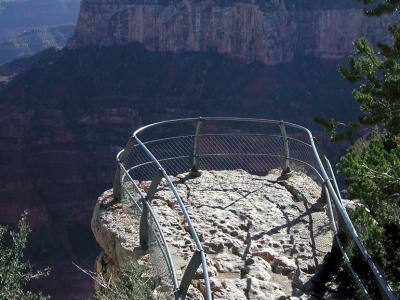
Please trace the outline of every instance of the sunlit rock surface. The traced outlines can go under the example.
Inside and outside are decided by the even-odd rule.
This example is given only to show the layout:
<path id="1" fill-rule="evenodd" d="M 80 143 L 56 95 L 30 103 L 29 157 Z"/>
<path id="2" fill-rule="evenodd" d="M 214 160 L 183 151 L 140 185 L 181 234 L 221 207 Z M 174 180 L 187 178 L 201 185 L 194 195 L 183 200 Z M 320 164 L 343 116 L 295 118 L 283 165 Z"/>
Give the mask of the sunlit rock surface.
<path id="1" fill-rule="evenodd" d="M 306 286 L 325 256 L 330 251 L 332 239 L 324 203 L 321 198 L 321 189 L 311 178 L 299 173 L 294 173 L 286 180 L 280 179 L 278 171 L 273 171 L 266 176 L 255 176 L 242 171 L 203 172 L 200 177 L 191 179 L 185 174 L 173 178 L 177 189 L 188 210 L 206 253 L 208 262 L 210 278 L 214 299 L 278 299 L 282 297 L 298 297 L 309 298 Z M 93 215 L 92 229 L 98 242 L 104 250 L 97 262 L 97 270 L 105 272 L 114 271 L 130 258 L 147 261 L 146 253 L 140 250 L 138 236 L 138 216 L 132 213 L 128 204 L 116 204 L 108 208 L 101 206 L 112 200 L 112 191 L 107 191 L 99 199 Z M 181 277 L 195 247 L 176 202 L 162 181 L 152 203 L 153 209 L 163 229 L 177 271 L 178 281 Z M 203 299 L 201 282 L 194 280 L 189 292 L 189 299 Z M 143 182 L 139 184 L 145 192 L 149 183 Z M 201 275 L 200 268 L 197 275 Z"/>

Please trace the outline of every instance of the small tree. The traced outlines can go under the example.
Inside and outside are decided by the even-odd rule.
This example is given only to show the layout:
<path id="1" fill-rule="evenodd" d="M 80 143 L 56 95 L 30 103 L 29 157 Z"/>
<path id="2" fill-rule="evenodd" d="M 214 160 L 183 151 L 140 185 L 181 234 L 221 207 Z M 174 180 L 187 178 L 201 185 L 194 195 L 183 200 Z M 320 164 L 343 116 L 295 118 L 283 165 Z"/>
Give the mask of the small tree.
<path id="1" fill-rule="evenodd" d="M 339 70 L 343 77 L 352 83 L 359 83 L 359 87 L 353 90 L 353 96 L 360 105 L 360 114 L 357 121 L 346 124 L 340 123 L 335 120 L 327 120 L 319 118 L 316 121 L 322 124 L 331 135 L 332 140 L 348 139 L 352 144 L 340 161 L 337 169 L 345 176 L 350 199 L 360 199 L 364 206 L 355 209 L 350 216 L 370 254 L 396 292 L 400 294 L 400 151 L 400 0 L 359 0 L 367 5 L 364 13 L 369 16 L 377 16 L 385 14 L 391 14 L 399 17 L 387 28 L 392 39 L 392 44 L 378 43 L 375 51 L 364 37 L 354 41 L 354 54 L 349 58 L 347 67 L 340 65 Z M 367 134 L 353 143 L 353 132 L 361 126 Z M 371 279 L 367 278 L 367 283 L 372 283 Z M 339 124 L 344 126 L 338 131 Z M 364 276 L 362 270 L 359 275 Z"/>
<path id="2" fill-rule="evenodd" d="M 339 171 L 346 176 L 349 194 L 352 199 L 361 199 L 363 206 L 355 209 L 350 216 L 369 252 L 394 290 L 400 294 L 400 146 L 389 150 L 385 148 L 385 138 L 380 135 L 374 135 L 366 139 L 358 140 L 341 159 L 339 165 Z"/>
<path id="3" fill-rule="evenodd" d="M 33 280 L 48 276 L 49 272 L 49 268 L 43 269 L 45 270 L 34 271 L 30 263 L 24 257 L 24 251 L 26 247 L 28 234 L 31 232 L 27 220 L 27 213 L 24 211 L 18 223 L 18 227 L 17 231 L 9 231 L 7 227 L 0 226 L 0 299 L 3 300 L 13 299 L 24 300 L 49 299 L 49 297 L 44 296 L 40 293 L 35 293 L 26 289 L 26 285 Z"/>

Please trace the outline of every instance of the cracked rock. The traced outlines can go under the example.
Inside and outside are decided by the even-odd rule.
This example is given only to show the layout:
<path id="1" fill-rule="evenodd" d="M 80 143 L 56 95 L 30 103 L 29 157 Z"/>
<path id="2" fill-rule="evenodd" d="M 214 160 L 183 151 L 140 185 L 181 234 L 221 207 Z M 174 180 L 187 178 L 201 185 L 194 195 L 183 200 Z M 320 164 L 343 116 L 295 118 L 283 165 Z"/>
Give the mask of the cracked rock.
<path id="1" fill-rule="evenodd" d="M 301 295 L 302 299 L 311 297 L 303 287 L 313 275 L 314 271 L 331 248 L 332 238 L 329 228 L 329 221 L 323 204 L 320 200 L 321 188 L 310 178 L 303 174 L 294 172 L 287 179 L 281 179 L 279 171 L 274 170 L 265 176 L 256 176 L 240 170 L 234 171 L 202 171 L 201 176 L 192 179 L 187 173 L 171 178 L 185 205 L 200 239 L 206 254 L 212 291 L 214 299 L 282 299 Z M 187 226 L 183 221 L 182 214 L 166 183 L 162 181 L 157 190 L 153 204 L 153 210 L 163 230 L 166 241 L 169 245 L 179 282 L 196 248 Z M 199 280 L 194 280 L 188 294 L 188 299 L 203 299 L 204 288 Z M 106 241 L 101 241 L 110 235 L 96 229 L 96 236 L 109 256 L 118 260 Z M 137 184 L 145 191 L 151 182 L 142 182 Z M 107 218 L 101 217 L 102 222 L 120 222 L 120 218 L 111 221 Z M 131 228 L 131 232 L 122 231 L 121 235 L 134 235 Z M 202 271 L 200 267 L 196 273 L 196 278 L 200 278 Z M 131 238 L 126 240 L 139 242 Z M 112 230 L 103 226 L 105 230 Z"/>

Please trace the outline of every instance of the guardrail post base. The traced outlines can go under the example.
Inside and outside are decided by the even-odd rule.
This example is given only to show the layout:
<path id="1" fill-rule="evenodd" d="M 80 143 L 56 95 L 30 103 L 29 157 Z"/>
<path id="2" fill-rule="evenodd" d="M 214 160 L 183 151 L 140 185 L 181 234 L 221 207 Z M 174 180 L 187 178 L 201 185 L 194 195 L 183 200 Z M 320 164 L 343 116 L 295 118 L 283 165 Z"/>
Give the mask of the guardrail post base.
<path id="1" fill-rule="evenodd" d="M 116 171 L 113 182 L 113 201 L 114 203 L 122 201 L 121 200 L 121 168 L 118 161 L 118 163 Z"/>
<path id="2" fill-rule="evenodd" d="M 202 260 L 201 259 L 201 253 L 198 249 L 193 255 L 187 266 L 183 276 L 182 279 L 179 290 L 180 290 L 180 296 L 185 300 L 186 296 L 188 289 L 197 270 L 201 264 Z"/>
<path id="3" fill-rule="evenodd" d="M 189 175 L 191 179 L 193 179 L 201 176 L 201 172 L 200 171 L 195 169 L 191 169 Z"/>

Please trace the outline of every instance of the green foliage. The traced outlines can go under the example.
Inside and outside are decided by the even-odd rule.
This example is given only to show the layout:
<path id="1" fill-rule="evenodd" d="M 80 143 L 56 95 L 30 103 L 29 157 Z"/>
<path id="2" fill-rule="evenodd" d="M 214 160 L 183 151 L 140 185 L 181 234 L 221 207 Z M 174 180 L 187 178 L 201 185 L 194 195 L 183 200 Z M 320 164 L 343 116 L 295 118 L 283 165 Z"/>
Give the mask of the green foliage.
<path id="1" fill-rule="evenodd" d="M 387 13 L 392 13 L 398 10 L 400 6 L 400 0 L 357 0 L 369 6 L 365 9 L 365 13 L 370 16 L 378 16 Z"/>
<path id="2" fill-rule="evenodd" d="M 365 38 L 360 38 L 354 41 L 354 52 L 349 58 L 347 68 L 341 64 L 338 68 L 341 75 L 350 82 L 359 85 L 353 92 L 353 97 L 358 102 L 360 110 L 359 117 L 356 122 L 344 124 L 332 119 L 315 118 L 317 122 L 324 126 L 334 142 L 344 138 L 353 144 L 341 159 L 337 169 L 345 176 L 350 199 L 360 199 L 362 206 L 355 209 L 350 216 L 371 257 L 381 270 L 384 276 L 396 293 L 400 294 L 400 144 L 400 24 L 397 18 L 395 23 L 388 27 L 392 42 L 390 44 L 378 43 L 374 49 Z M 400 7 L 400 0 L 357 0 L 366 4 L 365 14 L 369 16 L 378 16 L 384 14 L 398 14 Z M 349 247 L 348 252 L 353 265 L 374 296 L 378 297 L 378 288 L 374 289 L 374 280 L 365 262 L 358 253 L 355 247 Z M 353 133 L 360 127 L 367 133 L 364 138 L 354 142 Z"/>
<path id="3" fill-rule="evenodd" d="M 122 268 L 119 276 L 111 280 L 106 280 L 100 275 L 96 280 L 98 284 L 102 287 L 100 294 L 98 297 L 101 300 L 113 300 L 117 299 L 132 300 L 145 300 L 152 299 L 153 290 L 152 285 L 152 280 L 145 277 L 145 269 L 134 261 L 130 261 Z"/>
<path id="4" fill-rule="evenodd" d="M 393 25 L 388 27 L 393 39 L 393 46 L 381 43 L 377 45 L 379 51 L 377 52 L 370 47 L 367 40 L 362 38 L 354 41 L 355 53 L 349 60 L 349 67 L 339 66 L 339 71 L 345 78 L 351 82 L 361 82 L 361 86 L 353 91 L 353 95 L 360 105 L 361 116 L 359 121 L 364 124 L 383 126 L 389 135 L 394 136 L 400 134 L 400 27 L 397 25 Z"/>
<path id="5" fill-rule="evenodd" d="M 330 135 L 330 139 L 335 142 L 338 141 L 342 140 L 346 140 L 352 142 L 353 142 L 353 134 L 356 129 L 359 128 L 359 124 L 355 122 L 351 122 L 347 124 L 342 123 L 338 122 L 334 119 L 325 119 L 321 117 L 316 117 L 315 120 L 318 124 L 322 125 L 325 129 Z M 342 127 L 342 129 L 338 131 L 339 127 Z"/>
<path id="6" fill-rule="evenodd" d="M 400 171 L 400 147 L 396 147 L 389 150 L 385 147 L 385 138 L 379 135 L 375 135 L 367 140 L 361 140 L 355 143 L 341 159 L 339 165 L 339 172 L 345 175 L 349 194 L 352 199 L 360 199 L 364 207 L 357 208 L 351 215 L 352 220 L 373 259 L 382 269 L 384 275 L 394 289 L 399 293 L 400 289 Z"/>
<path id="7" fill-rule="evenodd" d="M 7 227 L 0 226 L 0 300 L 6 300 L 11 299 L 28 300 L 41 299 L 39 300 L 49 299 L 49 297 L 44 296 L 40 293 L 35 293 L 26 289 L 26 285 L 33 280 L 49 275 L 49 269 L 34 271 L 30 263 L 24 257 L 24 251 L 26 247 L 28 234 L 31 232 L 27 220 L 27 214 L 25 212 L 19 221 L 17 231 L 9 231 Z"/>

